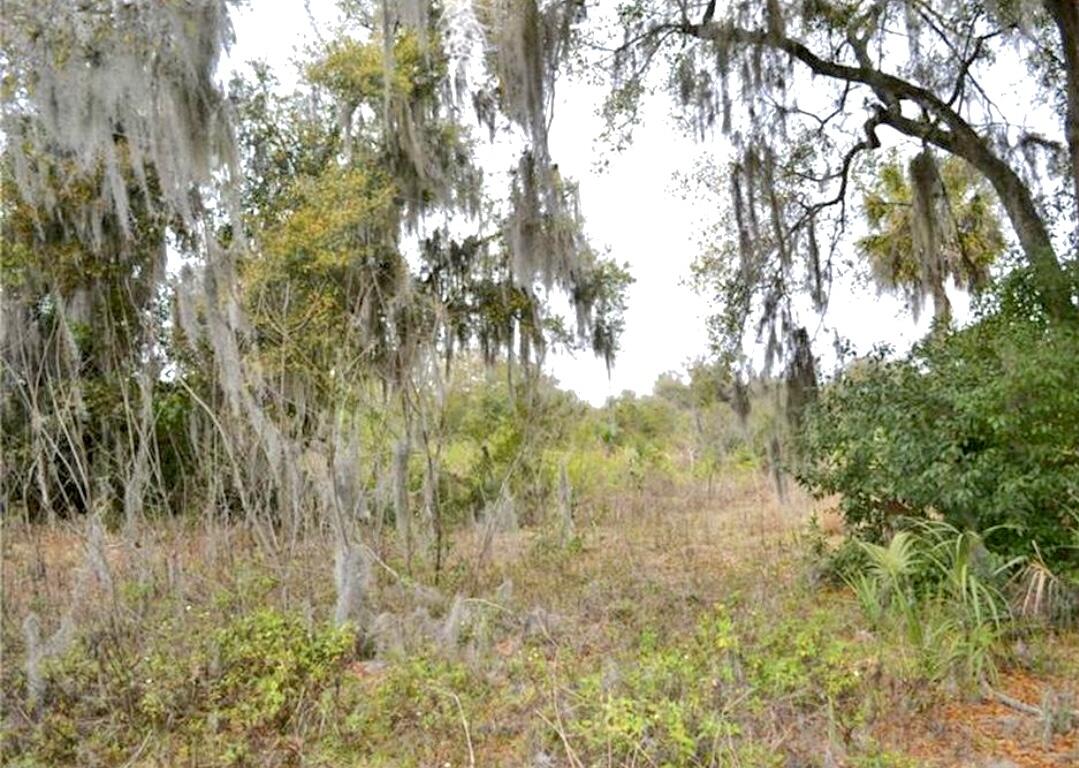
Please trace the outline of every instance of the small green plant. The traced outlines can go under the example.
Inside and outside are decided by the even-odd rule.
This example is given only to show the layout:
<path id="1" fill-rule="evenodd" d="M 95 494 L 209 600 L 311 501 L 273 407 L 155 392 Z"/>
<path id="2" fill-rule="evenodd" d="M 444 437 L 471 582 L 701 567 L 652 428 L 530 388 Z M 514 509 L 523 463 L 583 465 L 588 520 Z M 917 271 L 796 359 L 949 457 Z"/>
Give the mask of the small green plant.
<path id="1" fill-rule="evenodd" d="M 121 764 L 145 742 L 153 742 L 164 764 L 187 763 L 180 755 L 193 743 L 198 745 L 200 764 L 226 765 L 243 764 L 246 755 L 266 752 L 255 748 L 260 740 L 274 741 L 307 719 L 334 685 L 356 640 L 350 627 L 310 626 L 298 616 L 268 608 L 251 614 L 241 614 L 214 631 L 203 622 L 213 614 L 191 614 L 183 621 L 163 616 L 151 632 L 125 633 L 109 624 L 83 630 L 67 653 L 51 661 L 44 670 L 49 693 L 41 720 L 15 744 L 4 744 L 3 760 L 9 759 L 11 748 L 25 756 L 24 765 Z"/>
<path id="2" fill-rule="evenodd" d="M 914 536 L 905 530 L 893 535 L 886 547 L 870 542 L 859 542 L 867 557 L 867 563 L 864 571 L 853 576 L 851 580 L 860 603 L 867 612 L 867 616 L 874 625 L 879 625 L 888 611 L 898 615 L 911 642 L 918 646 L 923 642 L 922 625 L 917 613 L 917 600 L 914 590 L 916 578 L 923 565 Z"/>
<path id="3" fill-rule="evenodd" d="M 874 745 L 866 754 L 853 757 L 849 764 L 852 768 L 919 768 L 921 762 L 907 756 L 888 750 L 882 749 Z"/>
<path id="4" fill-rule="evenodd" d="M 881 627 L 886 614 L 886 603 L 882 594 L 882 589 L 879 580 L 864 572 L 848 575 L 847 583 L 856 596 L 860 607 L 872 628 L 877 629 Z"/>
<path id="5" fill-rule="evenodd" d="M 725 691 L 736 682 L 731 662 L 738 643 L 731 617 L 721 608 L 702 616 L 694 633 L 673 642 L 651 626 L 640 633 L 635 658 L 623 664 L 583 677 L 576 692 L 576 716 L 571 723 L 572 738 L 589 752 L 629 763 L 644 756 L 655 765 L 684 766 L 699 765 L 702 758 L 712 755 L 716 744 L 726 744 L 741 731 L 725 709 Z"/>
<path id="6" fill-rule="evenodd" d="M 215 643 L 221 673 L 211 687 L 211 700 L 228 721 L 242 728 L 283 727 L 305 698 L 326 685 L 339 670 L 341 661 L 355 644 L 354 630 L 347 625 L 338 628 L 330 627 L 308 630 L 299 617 L 272 610 L 264 610 L 241 617 L 216 634 Z"/>
<path id="7" fill-rule="evenodd" d="M 847 581 L 873 628 L 882 628 L 889 624 L 901 629 L 904 639 L 918 654 L 925 672 L 932 678 L 950 676 L 969 690 L 995 675 L 995 655 L 1012 617 L 1000 586 L 1019 563 L 1020 559 L 1002 560 L 985 547 L 983 536 L 939 521 L 908 521 L 912 529 L 898 531 L 886 545 L 859 542 L 869 559 L 864 569 L 848 576 Z"/>
<path id="8" fill-rule="evenodd" d="M 465 754 L 456 750 L 465 747 L 464 723 L 477 719 L 476 702 L 488 701 L 498 694 L 488 687 L 486 679 L 462 663 L 442 658 L 434 649 L 388 664 L 376 663 L 372 672 L 349 676 L 345 679 L 341 711 L 346 712 L 335 735 L 342 758 L 335 764 L 352 763 L 358 754 L 371 758 L 371 765 L 441 765 L 451 757 L 464 763 Z M 401 734 L 412 734 L 404 741 Z"/>

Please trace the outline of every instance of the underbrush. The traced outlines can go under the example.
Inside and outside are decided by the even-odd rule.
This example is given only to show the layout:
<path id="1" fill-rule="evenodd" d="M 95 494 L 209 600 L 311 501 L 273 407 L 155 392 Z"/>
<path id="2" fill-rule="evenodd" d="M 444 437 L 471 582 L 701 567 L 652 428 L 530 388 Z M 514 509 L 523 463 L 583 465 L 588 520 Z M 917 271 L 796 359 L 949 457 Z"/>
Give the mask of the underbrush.
<path id="1" fill-rule="evenodd" d="M 660 642 L 655 631 L 643 633 L 635 657 L 622 668 L 610 667 L 583 678 L 571 695 L 573 719 L 569 729 L 574 741 L 587 753 L 613 756 L 618 764 L 629 764 L 642 755 L 659 765 L 780 765 L 786 760 L 783 751 L 768 747 L 767 719 L 778 715 L 791 722 L 811 720 L 850 733 L 861 718 L 864 695 L 859 683 L 859 657 L 852 644 L 834 635 L 838 616 L 825 608 L 773 625 L 750 613 L 737 620 L 738 611 L 721 605 L 702 613 L 693 634 Z M 820 722 L 820 712 L 828 713 L 828 721 Z"/>
<path id="2" fill-rule="evenodd" d="M 991 575 L 997 564 L 970 535 L 959 541 L 928 529 L 885 545 L 860 545 L 846 573 L 852 589 L 806 579 L 805 500 L 781 507 L 762 483 L 745 481 L 719 498 L 690 493 L 656 502 L 634 493 L 602 517 L 583 519 L 568 541 L 552 528 L 500 533 L 482 567 L 473 562 L 484 532 L 455 538 L 437 590 L 430 569 L 418 563 L 411 577 L 394 570 L 400 559 L 391 548 L 381 552 L 359 624 L 333 625 L 333 581 L 324 540 L 301 541 L 287 564 L 265 557 L 241 531 L 230 532 L 229 547 L 220 547 L 220 534 L 185 528 L 144 542 L 136 559 L 121 539 L 106 538 L 104 549 L 112 581 L 103 584 L 70 549 L 78 539 L 9 531 L 5 559 L 2 762 L 21 768 L 70 765 L 313 766 L 535 765 L 540 766 L 832 766 L 905 768 L 934 762 L 891 735 L 898 728 L 928 731 L 937 707 L 985 694 L 975 686 L 953 687 L 962 679 L 996 681 L 1018 666 L 1058 680 L 1079 673 L 1068 661 L 1069 636 L 1016 628 L 1019 611 Z M 39 656 L 40 696 L 31 707 L 24 618 L 40 614 L 45 641 L 57 637 L 62 614 L 74 629 L 66 649 Z M 1062 699 L 1029 702 L 1065 729 L 1069 704 Z M 65 602 L 82 582 L 80 604 Z M 1021 638 L 1026 646 L 1021 659 L 1011 647 Z M 50 564 L 44 572 L 30 567 L 41 558 Z"/>
<path id="3" fill-rule="evenodd" d="M 116 765 L 160 739 L 170 760 L 186 764 L 239 765 L 291 732 L 299 730 L 325 706 L 356 639 L 350 627 L 306 626 L 299 616 L 268 608 L 228 619 L 205 612 L 185 612 L 183 619 L 158 618 L 159 623 L 142 636 L 115 615 L 99 624 L 84 628 L 64 653 L 45 661 L 42 671 L 45 695 L 32 712 L 21 712 L 25 726 L 6 732 L 4 750 L 7 765 Z M 11 690 L 21 690 L 26 682 L 13 675 Z"/>
<path id="4" fill-rule="evenodd" d="M 1014 700 L 996 689 L 1001 669 L 1033 668 L 1038 662 L 1030 647 L 1073 626 L 1078 586 L 1056 577 L 1039 559 L 1029 563 L 1022 557 L 1005 558 L 987 544 L 996 532 L 991 529 L 984 534 L 956 528 L 944 522 L 910 519 L 896 521 L 900 528 L 884 545 L 849 537 L 830 553 L 820 544 L 819 532 L 815 533 L 814 557 L 824 560 L 824 571 L 845 584 L 856 599 L 867 626 L 882 648 L 901 655 L 905 665 L 904 677 L 923 680 L 938 689 L 956 691 L 963 700 L 989 699 L 1036 717 L 1043 723 L 1046 743 L 1079 725 L 1079 709 L 1074 708 L 1075 691 L 1046 691 L 1039 705 Z M 1073 665 L 1065 665 L 1071 675 Z"/>

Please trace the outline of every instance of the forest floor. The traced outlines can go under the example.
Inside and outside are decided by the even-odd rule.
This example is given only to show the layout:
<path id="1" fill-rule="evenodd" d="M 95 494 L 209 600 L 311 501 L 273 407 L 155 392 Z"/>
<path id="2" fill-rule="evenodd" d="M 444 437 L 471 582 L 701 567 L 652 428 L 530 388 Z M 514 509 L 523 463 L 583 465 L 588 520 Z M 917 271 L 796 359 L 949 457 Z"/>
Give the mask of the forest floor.
<path id="1" fill-rule="evenodd" d="M 542 525 L 491 534 L 481 528 L 453 536 L 436 588 L 431 566 L 408 568 L 392 551 L 379 551 L 365 610 L 363 642 L 328 622 L 334 605 L 332 545 L 314 538 L 296 542 L 289 556 L 268 556 L 243 530 L 157 525 L 133 541 L 107 534 L 96 558 L 82 531 L 6 526 L 3 545 L 3 764 L 13 766 L 105 765 L 398 766 L 889 766 L 1052 767 L 1079 766 L 1079 729 L 1052 728 L 1045 718 L 924 679 L 911 652 L 895 637 L 871 633 L 849 591 L 814 580 L 813 539 L 829 535 L 828 510 L 800 496 L 780 505 L 764 480 L 747 478 L 706 493 L 672 487 L 624 494 L 582 508 L 572 539 Z M 1027 636 L 1000 668 L 996 688 L 1036 709 L 1051 700 L 1079 702 L 1079 635 L 1042 632 Z M 31 611 L 40 618 L 38 703 L 28 704 L 26 617 Z M 817 511 L 825 533 L 807 534 L 807 522 Z"/>

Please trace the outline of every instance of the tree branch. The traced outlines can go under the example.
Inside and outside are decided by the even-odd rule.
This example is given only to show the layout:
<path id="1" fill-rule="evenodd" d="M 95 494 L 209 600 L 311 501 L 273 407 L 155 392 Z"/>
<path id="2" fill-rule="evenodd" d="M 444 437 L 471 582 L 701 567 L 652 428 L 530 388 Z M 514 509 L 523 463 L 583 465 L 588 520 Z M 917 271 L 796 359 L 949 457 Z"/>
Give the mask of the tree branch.
<path id="1" fill-rule="evenodd" d="M 1045 0 L 1045 5 L 1058 29 L 1064 56 L 1064 69 L 1067 74 L 1065 82 L 1067 110 L 1065 120 L 1065 132 L 1070 154 L 1076 210 L 1079 214 L 1079 5 L 1072 0 Z M 1079 223 L 1075 235 L 1079 238 Z"/>
<path id="2" fill-rule="evenodd" d="M 864 126 L 865 138 L 849 149 L 843 159 L 839 171 L 836 175 L 840 180 L 839 190 L 833 198 L 807 206 L 806 211 L 792 227 L 792 231 L 798 229 L 824 209 L 837 205 L 841 205 L 840 224 L 844 224 L 846 213 L 845 201 L 849 180 L 850 171 L 857 156 L 863 152 L 878 149 L 880 145 L 880 141 L 876 134 L 876 128 L 880 125 L 885 123 L 886 111 L 878 109 L 876 113 L 865 122 Z"/>
<path id="3" fill-rule="evenodd" d="M 981 172 L 994 187 L 1007 213 L 1024 252 L 1036 275 L 1047 311 L 1055 318 L 1071 317 L 1076 314 L 1061 265 L 1057 258 L 1047 225 L 1036 205 L 1032 191 L 1013 168 L 992 150 L 990 145 L 952 105 L 926 88 L 875 68 L 863 49 L 859 55 L 860 38 L 853 34 L 849 39 L 861 64 L 854 66 L 819 56 L 800 41 L 768 30 L 746 29 L 727 22 L 712 22 L 705 24 L 661 24 L 652 28 L 652 34 L 674 30 L 685 35 L 708 41 L 728 41 L 737 45 L 781 51 L 805 65 L 815 74 L 847 83 L 868 86 L 883 104 L 876 106 L 875 125 L 886 125 L 909 137 L 919 138 L 966 160 Z M 917 121 L 903 115 L 901 105 L 904 100 L 920 107 L 926 118 Z M 853 148 L 843 160 L 848 169 L 853 157 L 866 148 L 862 142 Z M 1079 133 L 1073 155 L 1079 175 Z M 1063 8 L 1062 0 L 1044 0 L 1048 5 Z M 837 204 L 836 199 L 820 205 Z M 846 186 L 843 182 L 840 192 L 845 194 Z"/>

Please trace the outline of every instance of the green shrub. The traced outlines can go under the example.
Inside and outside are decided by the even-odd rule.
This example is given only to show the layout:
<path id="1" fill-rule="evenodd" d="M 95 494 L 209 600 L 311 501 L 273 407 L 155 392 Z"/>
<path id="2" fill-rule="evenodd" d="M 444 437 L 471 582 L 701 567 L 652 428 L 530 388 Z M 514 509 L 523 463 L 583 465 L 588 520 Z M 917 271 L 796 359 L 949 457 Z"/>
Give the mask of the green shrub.
<path id="1" fill-rule="evenodd" d="M 48 689 L 40 719 L 5 733 L 0 752 L 0 763 L 29 766 L 92 765 L 120 765 L 141 747 L 159 756 L 158 764 L 261 765 L 259 755 L 288 748 L 282 737 L 312 729 L 316 714 L 338 685 L 344 661 L 355 645 L 355 630 L 322 625 L 311 627 L 297 615 L 267 609 L 238 616 L 215 631 L 195 620 L 181 626 L 162 621 L 153 635 L 140 638 L 101 627 L 83 632 L 67 653 L 49 662 L 43 670 Z"/>
<path id="2" fill-rule="evenodd" d="M 1079 564 L 1079 522 L 1074 514 L 1079 501 L 1079 326 L 1067 322 L 1050 323 L 1031 312 L 1021 284 L 1006 286 L 995 305 L 977 323 L 963 330 L 938 334 L 918 345 L 906 358 L 891 362 L 879 357 L 853 365 L 826 389 L 810 413 L 800 439 L 803 461 L 798 478 L 818 495 L 839 493 L 847 524 L 860 535 L 878 541 L 888 535 L 897 516 L 939 518 L 960 528 L 982 530 L 1003 525 L 995 540 L 1004 553 L 1030 556 L 1037 545 L 1049 566 L 1069 569 Z"/>
<path id="3" fill-rule="evenodd" d="M 240 618 L 216 634 L 216 646 L 221 673 L 212 686 L 211 700 L 229 722 L 244 729 L 268 726 L 283 727 L 305 695 L 310 696 L 329 684 L 337 673 L 342 660 L 355 644 L 355 634 L 347 626 L 309 631 L 299 617 L 270 610 L 264 610 Z"/>
<path id="4" fill-rule="evenodd" d="M 795 708 L 806 715 L 828 710 L 842 727 L 852 726 L 859 717 L 858 647 L 842 638 L 842 616 L 815 609 L 774 625 L 769 614 L 736 615 L 730 608 L 720 605 L 701 614 L 692 634 L 667 634 L 660 628 L 646 628 L 642 633 L 635 653 L 621 664 L 607 663 L 604 669 L 581 677 L 573 696 L 573 717 L 567 720 L 570 742 L 584 754 L 603 759 L 588 764 L 647 764 L 661 766 L 737 765 L 771 766 L 783 764 L 783 754 L 766 749 L 754 736 L 752 723 L 762 712 L 776 707 Z"/>
<path id="5" fill-rule="evenodd" d="M 422 653 L 391 665 L 369 685 L 359 687 L 356 705 L 345 721 L 344 737 L 355 748 L 376 753 L 384 748 L 398 755 L 421 753 L 438 745 L 457 741 L 462 735 L 461 716 L 474 708 L 475 702 L 491 695 L 480 676 L 472 674 L 465 664 Z M 415 742 L 403 747 L 400 742 L 400 734 L 418 731 L 430 737 L 430 743 Z"/>
<path id="6" fill-rule="evenodd" d="M 642 631 L 636 658 L 616 671 L 611 668 L 583 677 L 576 692 L 576 717 L 568 723 L 574 742 L 597 754 L 605 754 L 626 764 L 642 754 L 654 765 L 684 766 L 701 764 L 703 758 L 714 751 L 716 744 L 740 735 L 739 727 L 722 708 L 719 686 L 734 684 L 731 657 L 737 642 L 733 624 L 729 616 L 717 612 L 714 616 L 703 616 L 694 636 L 679 643 L 665 643 L 655 629 Z"/>

